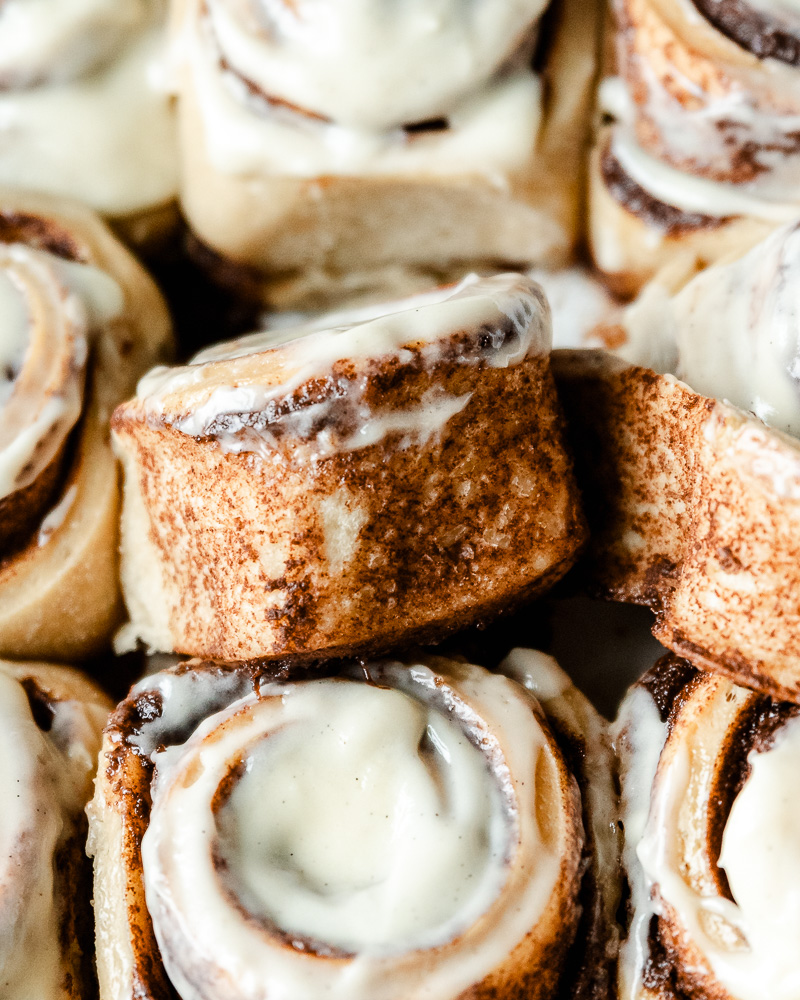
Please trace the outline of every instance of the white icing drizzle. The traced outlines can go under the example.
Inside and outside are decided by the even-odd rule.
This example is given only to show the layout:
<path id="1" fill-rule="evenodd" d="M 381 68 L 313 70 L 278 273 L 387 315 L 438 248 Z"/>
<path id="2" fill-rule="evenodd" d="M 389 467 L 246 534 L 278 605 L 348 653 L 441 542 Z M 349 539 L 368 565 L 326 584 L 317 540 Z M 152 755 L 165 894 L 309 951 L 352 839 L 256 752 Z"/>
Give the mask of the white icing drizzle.
<path id="1" fill-rule="evenodd" d="M 185 63 L 202 112 L 207 150 L 216 170 L 239 174 L 255 172 L 308 177 L 335 174 L 482 173 L 502 184 L 504 174 L 525 164 L 534 150 L 541 116 L 541 84 L 528 65 L 543 0 L 478 0 L 469 4 L 447 0 L 418 0 L 400 5 L 348 0 L 333 7 L 311 0 L 298 5 L 234 3 L 229 0 L 188 0 L 177 44 L 178 59 Z M 444 118 L 448 127 L 410 136 L 402 126 Z M 270 104 L 247 87 L 245 80 L 279 104 Z"/>
<path id="2" fill-rule="evenodd" d="M 123 305 L 122 291 L 111 277 L 89 265 L 66 261 L 51 254 L 19 244 L 0 245 L 0 435 L 0 498 L 32 484 L 57 454 L 81 413 L 85 367 L 90 336 L 120 313 Z"/>
<path id="3" fill-rule="evenodd" d="M 365 675 L 289 683 L 267 682 L 203 720 L 186 742 L 158 751 L 159 736 L 147 732 L 153 724 L 161 735 L 185 713 L 190 726 L 204 714 L 213 684 L 192 684 L 188 675 L 142 681 L 138 694 L 158 684 L 163 704 L 162 718 L 144 727 L 142 748 L 153 747 L 156 770 L 151 821 L 142 846 L 147 902 L 168 974 L 183 1000 L 197 1000 L 211 994 L 244 998 L 366 997 L 395 1000 L 413 995 L 438 1000 L 455 997 L 488 973 L 534 926 L 556 884 L 560 860 L 552 832 L 538 829 L 535 806 L 539 771 L 530 772 L 548 746 L 528 696 L 518 685 L 470 665 L 440 662 L 436 665 L 368 664 Z M 512 893 L 513 904 L 498 908 L 500 891 Z M 274 937 L 270 922 L 290 937 Z M 326 956 L 336 946 L 348 954 Z"/>
<path id="4" fill-rule="evenodd" d="M 0 8 L 0 183 L 78 199 L 109 215 L 126 215 L 168 202 L 177 192 L 177 158 L 173 114 L 166 86 L 164 7 L 160 0 L 7 0 Z"/>
<path id="5" fill-rule="evenodd" d="M 397 357 L 401 362 L 411 358 L 410 348 L 421 349 L 425 363 L 434 364 L 455 333 L 480 329 L 488 338 L 485 349 L 461 356 L 462 362 L 500 368 L 520 363 L 528 356 L 550 350 L 550 314 L 541 289 L 520 275 L 503 275 L 482 279 L 472 275 L 453 288 L 351 314 L 331 314 L 300 326 L 264 331 L 202 352 L 183 368 L 157 368 L 141 380 L 136 393 L 149 417 L 164 420 L 183 433 L 197 437 L 214 436 L 224 450 L 252 452 L 264 456 L 277 454 L 278 436 L 289 433 L 293 440 L 310 441 L 306 461 L 380 442 L 389 434 L 401 435 L 398 447 L 420 444 L 442 434 L 448 421 L 468 405 L 471 394 L 454 396 L 432 387 L 418 405 L 398 411 L 376 411 L 365 401 L 366 375 L 340 384 L 320 402 L 276 414 L 275 407 L 313 379 L 331 379 L 332 368 L 340 362 L 363 363 L 371 359 Z M 346 414 L 357 430 L 343 438 L 327 417 Z M 253 366 L 260 359 L 269 361 L 269 369 Z M 295 449 L 297 461 L 305 453 Z"/>
<path id="6" fill-rule="evenodd" d="M 800 437 L 800 224 L 793 223 L 774 232 L 743 256 L 709 266 L 673 295 L 657 278 L 645 290 L 638 301 L 624 312 L 623 324 L 630 338 L 623 352 L 629 360 L 675 374 L 701 394 L 726 400 L 746 411 L 750 411 L 769 425 Z"/>
<path id="7" fill-rule="evenodd" d="M 0 828 L 0 979 L 4 1000 L 67 1000 L 72 994 L 64 985 L 61 964 L 60 916 L 54 901 L 54 858 L 58 847 L 73 833 L 73 822 L 85 806 L 100 744 L 100 710 L 77 702 L 55 703 L 53 725 L 48 733 L 42 732 L 34 722 L 26 695 L 20 683 L 0 665 L 0 795 L 3 819 Z"/>
<path id="8" fill-rule="evenodd" d="M 632 917 L 627 937 L 620 946 L 619 977 L 620 1000 L 640 1000 L 643 971 L 649 954 L 648 935 L 650 922 L 655 910 L 651 895 L 652 883 L 646 875 L 637 853 L 647 826 L 650 805 L 650 797 L 660 757 L 668 732 L 667 724 L 661 721 L 657 707 L 648 691 L 641 686 L 634 686 L 623 701 L 613 732 L 614 745 L 620 762 L 620 815 L 624 829 L 623 866 L 630 887 Z"/>
<path id="9" fill-rule="evenodd" d="M 64 522 L 77 496 L 77 485 L 73 484 L 65 492 L 59 501 L 47 514 L 42 520 L 37 537 L 37 544 L 41 546 L 45 545 Z"/>

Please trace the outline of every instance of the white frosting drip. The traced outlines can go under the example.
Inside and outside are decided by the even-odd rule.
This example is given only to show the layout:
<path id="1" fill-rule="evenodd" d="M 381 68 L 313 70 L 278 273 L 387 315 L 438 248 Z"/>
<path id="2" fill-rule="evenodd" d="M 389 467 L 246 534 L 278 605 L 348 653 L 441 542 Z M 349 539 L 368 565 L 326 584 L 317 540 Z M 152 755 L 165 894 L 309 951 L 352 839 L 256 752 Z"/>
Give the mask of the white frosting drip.
<path id="1" fill-rule="evenodd" d="M 472 275 L 455 287 L 352 314 L 331 314 L 301 326 L 269 330 L 203 351 L 183 368 L 157 368 L 140 381 L 137 393 L 148 415 L 167 420 L 176 429 L 193 436 L 214 435 L 225 450 L 275 454 L 277 432 L 314 441 L 309 457 L 313 459 L 374 444 L 390 434 L 402 434 L 400 447 L 422 443 L 441 433 L 449 420 L 468 405 L 470 394 L 454 396 L 432 388 L 417 406 L 398 411 L 375 411 L 364 400 L 364 377 L 343 384 L 323 401 L 273 417 L 270 410 L 312 379 L 330 379 L 333 366 L 342 361 L 362 362 L 374 358 L 410 358 L 409 348 L 422 348 L 424 361 L 434 364 L 454 333 L 482 329 L 489 343 L 479 354 L 463 355 L 464 364 L 482 361 L 494 368 L 519 364 L 529 355 L 550 350 L 550 315 L 539 287 L 516 274 L 480 279 Z M 334 433 L 324 416 L 348 412 L 360 429 L 343 439 Z M 251 375 L 249 359 L 270 354 L 275 360 L 268 379 Z M 194 397 L 190 406 L 180 397 L 188 392 Z"/>
<path id="2" fill-rule="evenodd" d="M 6 87 L 0 90 L 0 183 L 78 199 L 111 216 L 132 213 L 169 201 L 177 192 L 177 158 L 173 118 L 165 77 L 164 11 L 160 0 L 7 0 L 0 8 L 0 84 Z"/>
<path id="3" fill-rule="evenodd" d="M 651 895 L 652 883 L 646 876 L 638 855 L 638 850 L 646 829 L 650 806 L 650 796 L 660 757 L 668 732 L 667 724 L 661 721 L 656 704 L 646 689 L 634 686 L 623 701 L 614 729 L 614 743 L 620 763 L 620 815 L 624 829 L 623 866 L 630 887 L 632 916 L 627 938 L 621 943 L 619 965 L 620 1000 L 637 1000 L 641 997 L 642 975 L 649 954 L 648 935 L 650 922 L 655 910 Z"/>
<path id="4" fill-rule="evenodd" d="M 117 316 L 123 307 L 122 291 L 113 279 L 92 266 L 63 260 L 51 254 L 19 244 L 0 245 L 0 447 L 0 498 L 30 485 L 54 458 L 81 413 L 85 365 L 90 335 Z"/>
<path id="5" fill-rule="evenodd" d="M 635 304 L 627 309 L 622 320 L 630 339 L 623 353 L 630 360 L 673 373 L 699 393 L 728 401 L 781 430 L 800 437 L 800 225 L 795 223 L 779 229 L 739 259 L 713 265 L 695 276 L 674 296 L 655 280 Z"/>
<path id="6" fill-rule="evenodd" d="M 529 699 L 517 685 L 472 666 L 451 664 L 443 676 L 424 665 L 371 664 L 365 669 L 377 688 L 344 678 L 284 684 L 267 683 L 205 719 L 186 742 L 155 753 L 154 807 L 142 847 L 147 902 L 169 977 L 184 1000 L 229 993 L 228 983 L 236 983 L 236 997 L 306 1000 L 317 997 L 452 998 L 486 975 L 534 926 L 556 884 L 559 862 L 551 832 L 538 829 L 535 808 L 539 770 L 530 772 L 548 746 Z M 152 747 L 181 713 L 198 720 L 208 702 L 204 685 L 174 676 L 155 735 L 141 734 Z M 349 951 L 343 959 L 310 956 L 304 937 Z M 494 901 L 506 884 L 516 901 L 495 914 Z M 267 919 L 288 933 L 295 946 L 273 937 Z M 233 765 L 238 767 L 215 807 L 210 805 Z M 472 947 L 458 948 L 457 935 L 476 933 Z"/>
<path id="7" fill-rule="evenodd" d="M 16 679 L 0 666 L 0 800 L 3 806 L 0 833 L 0 980 L 4 1000 L 67 1000 L 71 994 L 63 985 L 61 964 L 60 917 L 54 905 L 54 858 L 57 848 L 72 832 L 71 822 L 82 810 L 87 798 L 99 748 L 99 712 L 73 701 L 57 704 L 51 732 L 43 733 L 34 722 L 26 694 Z"/>
<path id="8" fill-rule="evenodd" d="M 502 184 L 507 172 L 523 167 L 534 151 L 541 115 L 541 85 L 525 58 L 508 59 L 522 42 L 523 57 L 532 49 L 536 21 L 545 3 L 510 0 L 478 0 L 469 4 L 440 0 L 388 5 L 352 0 L 333 6 L 309 0 L 300 5 L 268 4 L 271 10 L 219 0 L 209 3 L 210 19 L 205 21 L 198 0 L 188 0 L 177 50 L 187 66 L 203 115 L 206 145 L 212 164 L 222 172 L 242 174 L 253 172 L 300 176 L 418 173 L 482 173 Z M 448 128 L 410 136 L 402 126 L 444 118 Z M 243 79 L 259 86 L 264 95 L 284 103 L 271 105 L 248 89 Z"/>

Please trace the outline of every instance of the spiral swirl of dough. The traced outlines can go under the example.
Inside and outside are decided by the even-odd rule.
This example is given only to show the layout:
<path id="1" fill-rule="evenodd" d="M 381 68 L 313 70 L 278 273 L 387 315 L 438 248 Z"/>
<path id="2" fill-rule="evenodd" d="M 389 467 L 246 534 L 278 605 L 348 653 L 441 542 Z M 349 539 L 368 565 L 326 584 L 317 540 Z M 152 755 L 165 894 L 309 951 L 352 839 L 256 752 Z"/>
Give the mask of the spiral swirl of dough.
<path id="1" fill-rule="evenodd" d="M 156 753 L 152 815 L 141 849 L 147 902 L 167 974 L 185 1000 L 213 997 L 427 996 L 451 999 L 470 987 L 489 990 L 493 975 L 524 981 L 529 997 L 551 997 L 573 920 L 582 835 L 577 791 L 534 699 L 514 682 L 476 667 L 439 660 L 423 664 L 369 664 L 366 683 L 354 676 L 292 683 L 270 682 L 205 719 L 185 742 Z"/>
<path id="2" fill-rule="evenodd" d="M 695 672 L 679 660 L 660 663 L 627 697 L 618 722 L 622 767 L 622 803 L 626 842 L 624 858 L 631 886 L 633 915 L 628 940 L 621 951 L 621 998 L 673 997 L 671 982 L 690 1000 L 712 996 L 727 1000 L 787 1000 L 797 996 L 799 985 L 794 941 L 800 931 L 796 901 L 784 890 L 800 876 L 800 811 L 792 788 L 800 754 L 800 709 L 734 685 L 720 676 Z"/>

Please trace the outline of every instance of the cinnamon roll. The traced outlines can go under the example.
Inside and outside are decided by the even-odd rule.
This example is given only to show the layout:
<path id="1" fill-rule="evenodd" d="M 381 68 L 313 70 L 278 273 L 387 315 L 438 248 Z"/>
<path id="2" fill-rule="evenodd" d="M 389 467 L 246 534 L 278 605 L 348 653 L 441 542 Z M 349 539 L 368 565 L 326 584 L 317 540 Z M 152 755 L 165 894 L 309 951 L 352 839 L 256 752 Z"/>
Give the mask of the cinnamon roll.
<path id="1" fill-rule="evenodd" d="M 800 17 L 792 5 L 778 0 L 738 0 L 722 3 L 711 0 L 615 0 L 617 78 L 606 81 L 601 91 L 601 106 L 614 124 L 602 131 L 592 167 L 592 242 L 596 262 L 622 289 L 635 290 L 678 250 L 685 247 L 713 261 L 742 241 L 753 243 L 800 212 Z"/>
<path id="2" fill-rule="evenodd" d="M 480 667 L 435 657 L 406 662 L 380 661 L 314 679 L 260 667 L 225 667 L 195 660 L 142 681 L 113 714 L 105 736 L 95 797 L 90 809 L 101 998 L 277 996 L 510 997 L 597 996 L 614 950 L 611 921 L 619 894 L 614 793 L 608 739 L 600 720 L 548 657 L 518 649 L 509 668 L 545 697 L 544 707 L 518 683 Z M 578 724 L 580 782 L 574 777 L 548 720 L 553 705 L 557 725 Z"/>
<path id="3" fill-rule="evenodd" d="M 591 569 L 596 583 L 611 598 L 649 604 L 657 613 L 656 635 L 663 644 L 701 665 L 726 672 L 739 683 L 754 686 L 782 699 L 800 701 L 800 659 L 794 636 L 800 625 L 800 585 L 797 523 L 800 516 L 800 405 L 797 394 L 798 353 L 796 290 L 800 264 L 800 225 L 783 227 L 748 252 L 698 272 L 694 259 L 677 261 L 657 277 L 623 314 L 619 329 L 624 359 L 584 352 L 557 354 L 554 361 L 567 413 L 593 535 Z"/>
<path id="4" fill-rule="evenodd" d="M 32 996 L 57 1000 L 83 1000 L 96 994 L 92 941 L 91 898 L 91 868 L 85 853 L 87 825 L 84 808 L 91 795 L 103 727 L 111 706 L 98 689 L 75 670 L 38 663 L 0 663 L 0 754 L 2 761 L 3 822 L 0 837 L 0 877 L 3 886 L 0 902 L 0 980 L 6 1000 L 29 1000 Z"/>
<path id="5" fill-rule="evenodd" d="M 152 649 L 230 660 L 292 655 L 313 659 L 388 648 L 412 637 L 435 639 L 460 626 L 487 618 L 543 590 L 570 568 L 585 537 L 569 461 L 561 445 L 560 416 L 549 370 L 550 314 L 539 287 L 519 274 L 484 279 L 469 277 L 459 285 L 354 314 L 329 314 L 311 324 L 260 333 L 204 351 L 185 367 L 157 369 L 140 382 L 137 397 L 117 409 L 111 425 L 125 472 L 121 577 L 131 622 L 120 638 L 120 649 L 140 639 Z"/>
<path id="6" fill-rule="evenodd" d="M 392 5 L 376 0 L 349 0 L 333 8 L 271 0 L 181 0 L 176 21 L 183 210 L 197 236 L 219 259 L 215 272 L 250 285 L 280 308 L 327 304 L 366 289 L 374 295 L 408 294 L 471 268 L 565 262 L 576 240 L 589 105 L 595 69 L 599 14 L 595 0 L 560 0 L 545 14 L 546 2 L 436 0 Z"/>
<path id="7" fill-rule="evenodd" d="M 169 320 L 158 291 L 144 272 L 92 213 L 70 204 L 0 191 L 0 316 L 3 332 L 0 342 L 0 656 L 78 659 L 105 647 L 121 615 L 117 571 L 118 507 L 117 470 L 109 439 L 108 420 L 113 407 L 131 391 L 137 376 L 160 356 L 169 340 Z"/>
<path id="8" fill-rule="evenodd" d="M 800 708 L 736 686 L 723 677 L 695 672 L 686 662 L 666 657 L 633 688 L 623 703 L 617 725 L 617 747 L 621 760 L 622 814 L 625 841 L 623 859 L 630 890 L 628 930 L 620 952 L 619 997 L 634 1000 L 749 1000 L 795 998 L 798 992 L 796 877 L 799 822 L 794 787 L 800 750 Z"/>

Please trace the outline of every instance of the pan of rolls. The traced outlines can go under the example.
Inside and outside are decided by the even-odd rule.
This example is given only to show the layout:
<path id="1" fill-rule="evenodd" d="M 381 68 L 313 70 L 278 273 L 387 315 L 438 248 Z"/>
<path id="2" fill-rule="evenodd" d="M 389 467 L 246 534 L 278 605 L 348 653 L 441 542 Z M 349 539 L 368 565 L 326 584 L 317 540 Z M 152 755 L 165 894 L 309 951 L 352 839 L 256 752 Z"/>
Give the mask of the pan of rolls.
<path id="1" fill-rule="evenodd" d="M 0 793 L 0 996 L 5 1000 L 800 1000 L 800 810 L 795 792 L 800 740 L 800 8 L 789 0 L 8 0 L 0 5 Z"/>

